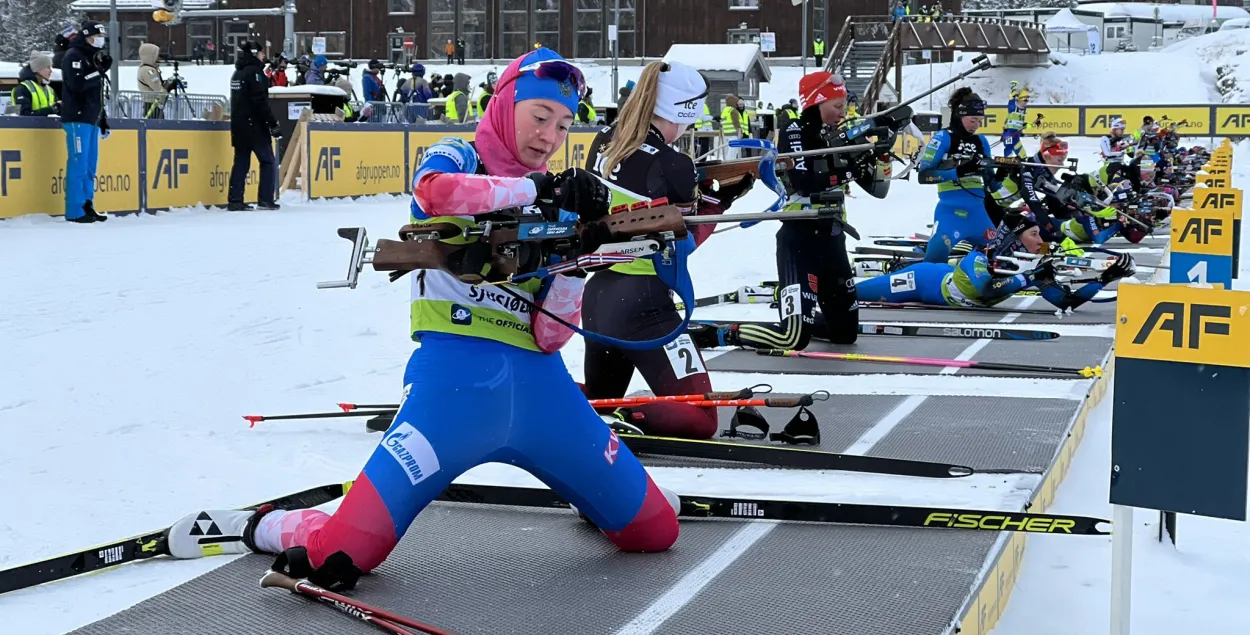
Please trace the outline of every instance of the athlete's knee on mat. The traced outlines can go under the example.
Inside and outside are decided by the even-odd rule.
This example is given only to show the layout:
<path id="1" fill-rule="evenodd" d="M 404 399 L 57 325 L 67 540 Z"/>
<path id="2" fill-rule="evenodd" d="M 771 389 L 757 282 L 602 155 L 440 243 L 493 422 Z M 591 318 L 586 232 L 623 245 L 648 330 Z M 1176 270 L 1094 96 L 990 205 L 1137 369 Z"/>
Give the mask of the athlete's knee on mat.
<path id="1" fill-rule="evenodd" d="M 308 522 L 316 524 L 303 541 L 297 539 L 291 542 L 305 546 L 312 566 L 320 567 L 328 557 L 337 552 L 341 551 L 351 558 L 353 565 L 365 572 L 371 571 L 383 562 L 393 550 L 402 534 L 397 534 L 394 520 L 385 502 L 366 477 L 360 477 L 355 483 L 341 505 L 328 520 L 309 518 Z"/>
<path id="2" fill-rule="evenodd" d="M 679 533 L 679 527 L 677 516 L 681 506 L 680 499 L 675 493 L 661 488 L 647 475 L 647 491 L 642 504 L 634 518 L 630 523 L 620 530 L 603 532 L 620 550 L 628 552 L 656 552 L 668 550 L 677 540 Z"/>

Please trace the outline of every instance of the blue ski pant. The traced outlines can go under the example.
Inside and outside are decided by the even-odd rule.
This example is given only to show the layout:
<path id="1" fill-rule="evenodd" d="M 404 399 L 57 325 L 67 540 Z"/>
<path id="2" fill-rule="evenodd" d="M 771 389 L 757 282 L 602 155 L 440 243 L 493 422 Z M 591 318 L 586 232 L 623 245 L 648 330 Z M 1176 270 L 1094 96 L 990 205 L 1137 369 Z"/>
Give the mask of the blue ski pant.
<path id="1" fill-rule="evenodd" d="M 333 552 L 344 550 L 362 570 L 368 571 L 384 560 L 421 511 L 463 473 L 483 463 L 498 462 L 516 466 L 532 474 L 584 514 L 620 548 L 627 551 L 662 551 L 674 544 L 678 530 L 676 512 L 636 458 L 595 411 L 567 371 L 560 355 L 529 351 L 487 339 L 432 333 L 425 333 L 420 347 L 412 354 L 405 373 L 405 396 L 395 417 L 333 518 L 320 513 L 304 515 L 292 532 L 296 543 L 305 545 L 315 567 Z"/>
<path id="2" fill-rule="evenodd" d="M 953 271 L 954 267 L 948 264 L 923 262 L 911 265 L 892 274 L 867 279 L 856 284 L 859 300 L 878 302 L 917 302 L 933 305 L 948 305 L 942 291 L 942 284 L 945 276 Z"/>
<path id="3" fill-rule="evenodd" d="M 75 122 L 62 125 L 66 135 L 67 161 L 64 185 L 65 197 L 65 216 L 67 220 L 76 219 L 85 215 L 83 208 L 85 202 L 94 198 L 94 185 L 96 173 L 100 132 L 99 127 L 87 123 Z"/>
<path id="4" fill-rule="evenodd" d="M 927 246 L 924 261 L 932 263 L 945 263 L 953 246 L 962 240 L 967 240 L 976 245 L 986 244 L 994 227 L 986 211 L 983 191 L 970 192 L 960 191 L 948 191 L 940 194 L 938 203 L 935 209 L 933 234 Z"/>

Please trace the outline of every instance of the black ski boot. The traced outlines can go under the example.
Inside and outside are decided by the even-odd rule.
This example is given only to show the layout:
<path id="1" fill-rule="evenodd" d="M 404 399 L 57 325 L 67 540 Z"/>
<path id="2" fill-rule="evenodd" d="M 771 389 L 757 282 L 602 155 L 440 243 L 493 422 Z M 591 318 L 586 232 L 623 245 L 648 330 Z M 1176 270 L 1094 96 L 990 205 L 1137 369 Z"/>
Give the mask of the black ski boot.
<path id="1" fill-rule="evenodd" d="M 275 202 L 266 202 L 262 201 L 257 203 L 257 208 L 261 210 L 266 210 L 273 211 L 281 209 L 281 205 Z"/>
<path id="2" fill-rule="evenodd" d="M 254 208 L 250 205 L 240 202 L 230 202 L 227 206 L 227 211 L 253 211 Z"/>
<path id="3" fill-rule="evenodd" d="M 739 345 L 738 324 L 720 325 L 705 323 L 690 323 L 687 328 L 687 333 L 698 348 L 703 349 Z"/>

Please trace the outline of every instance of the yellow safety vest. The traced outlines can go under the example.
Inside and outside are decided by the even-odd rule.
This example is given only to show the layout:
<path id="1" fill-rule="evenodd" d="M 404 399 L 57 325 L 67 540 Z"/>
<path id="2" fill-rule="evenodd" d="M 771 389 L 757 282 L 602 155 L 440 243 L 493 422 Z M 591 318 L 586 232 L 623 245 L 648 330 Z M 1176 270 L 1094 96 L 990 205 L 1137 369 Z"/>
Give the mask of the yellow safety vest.
<path id="1" fill-rule="evenodd" d="M 342 109 L 344 114 L 344 120 L 350 119 L 353 114 L 353 110 L 348 102 L 346 102 L 342 105 Z"/>
<path id="2" fill-rule="evenodd" d="M 447 117 L 454 123 L 459 123 L 462 119 L 456 105 L 456 100 L 458 96 L 464 95 L 463 91 L 455 90 L 446 99 L 445 109 Z M 472 102 L 470 102 L 470 111 L 472 111 Z"/>
<path id="3" fill-rule="evenodd" d="M 737 134 L 737 133 L 732 122 L 732 114 L 737 109 L 731 106 L 726 106 L 721 112 L 721 130 L 723 134 L 731 136 Z M 740 114 L 740 126 L 741 124 L 741 112 Z"/>
<path id="4" fill-rule="evenodd" d="M 826 42 L 825 44 L 824 40 L 819 42 L 813 42 L 814 55 L 824 55 Z"/>
<path id="5" fill-rule="evenodd" d="M 32 110 L 37 111 L 51 107 L 55 101 L 55 95 L 53 91 L 50 87 L 42 86 L 31 80 L 24 80 L 20 85 L 25 87 L 31 95 Z M 11 92 L 11 101 L 16 101 L 16 86 Z"/>
<path id="6" fill-rule="evenodd" d="M 597 115 L 596 111 L 591 103 L 587 101 L 582 101 L 581 104 L 585 105 L 588 111 L 588 119 L 590 124 L 594 124 L 597 120 Z"/>
<path id="7" fill-rule="evenodd" d="M 713 123 L 709 108 L 706 102 L 704 102 L 702 114 L 696 119 L 695 126 L 696 130 L 707 130 L 709 131 L 713 129 L 712 124 Z"/>
<path id="8" fill-rule="evenodd" d="M 486 108 L 486 104 L 482 103 L 488 100 L 486 99 L 492 95 L 485 93 L 481 94 L 476 103 L 476 114 L 480 117 Z"/>

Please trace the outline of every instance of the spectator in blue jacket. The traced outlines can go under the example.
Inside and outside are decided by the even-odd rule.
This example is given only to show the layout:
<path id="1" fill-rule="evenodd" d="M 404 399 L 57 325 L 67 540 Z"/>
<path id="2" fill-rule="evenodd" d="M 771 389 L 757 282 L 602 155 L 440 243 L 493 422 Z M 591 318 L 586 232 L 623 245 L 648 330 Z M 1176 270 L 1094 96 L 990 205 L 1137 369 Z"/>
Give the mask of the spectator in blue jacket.
<path id="1" fill-rule="evenodd" d="M 305 84 L 316 86 L 321 86 L 326 84 L 324 77 L 324 72 L 328 64 L 327 58 L 323 55 L 317 55 L 314 59 L 311 67 L 307 72 L 305 76 Z"/>
<path id="2" fill-rule="evenodd" d="M 111 67 L 113 60 L 103 49 L 106 45 L 106 30 L 100 22 L 85 21 L 63 58 L 61 67 L 63 84 L 61 119 L 66 138 L 68 153 L 65 180 L 65 219 L 72 222 L 87 223 L 105 221 L 107 217 L 96 212 L 93 206 L 95 173 L 98 159 L 98 142 L 109 137 L 109 126 L 104 106 L 104 76 Z"/>
<path id="3" fill-rule="evenodd" d="M 387 95 L 385 86 L 378 73 L 384 69 L 381 62 L 377 59 L 373 59 L 368 62 L 366 70 L 362 75 L 362 83 L 363 101 L 368 102 L 383 102 L 387 101 Z"/>

